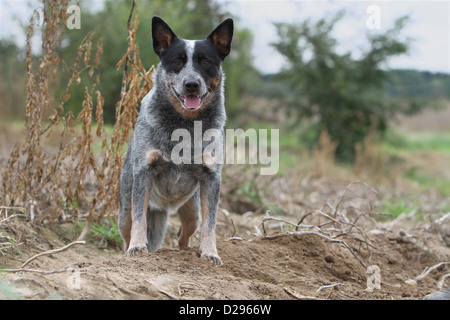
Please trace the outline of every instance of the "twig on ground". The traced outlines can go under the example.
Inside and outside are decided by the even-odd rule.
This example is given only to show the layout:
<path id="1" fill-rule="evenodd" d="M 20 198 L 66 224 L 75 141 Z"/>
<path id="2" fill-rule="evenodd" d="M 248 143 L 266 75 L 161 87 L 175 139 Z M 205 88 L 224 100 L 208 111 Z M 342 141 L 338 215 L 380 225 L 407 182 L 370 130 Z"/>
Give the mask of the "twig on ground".
<path id="1" fill-rule="evenodd" d="M 194 289 L 194 291 L 196 286 L 197 288 L 197 285 L 193 283 L 187 282 L 183 282 L 185 283 L 179 283 L 178 286 L 178 292 L 180 296 L 182 296 L 190 289 Z"/>
<path id="2" fill-rule="evenodd" d="M 340 225 L 342 225 L 344 222 L 336 220 L 334 217 L 332 217 L 329 215 L 325 213 L 320 210 L 317 210 L 317 209 L 313 211 L 313 213 L 317 213 L 316 212 L 325 217 Z"/>
<path id="3" fill-rule="evenodd" d="M 159 287 L 149 280 L 145 279 L 144 281 L 145 281 L 151 285 L 156 291 L 161 293 L 165 295 L 174 300 L 178 300 L 178 298 L 163 290 L 159 288 Z"/>
<path id="4" fill-rule="evenodd" d="M 319 288 L 318 288 L 316 292 L 318 293 L 324 289 L 329 288 L 333 288 L 339 285 L 341 285 L 345 286 L 349 284 L 338 283 L 334 283 L 336 284 L 322 286 Z"/>
<path id="5" fill-rule="evenodd" d="M 234 237 L 236 233 L 236 229 L 233 219 L 231 219 L 231 221 L 233 228 L 233 235 L 232 233 L 231 238 L 233 238 Z"/>
<path id="6" fill-rule="evenodd" d="M 439 224 L 445 221 L 446 220 L 450 220 L 450 212 L 446 214 L 440 218 L 433 222 L 433 224 Z"/>
<path id="7" fill-rule="evenodd" d="M 267 235 L 267 233 L 264 222 L 261 222 L 262 230 L 263 228 L 263 234 L 265 238 Z"/>
<path id="8" fill-rule="evenodd" d="M 436 270 L 445 265 L 449 265 L 450 263 L 450 262 L 442 262 L 440 263 L 439 263 L 434 266 L 430 267 L 426 267 L 422 273 L 423 274 L 421 274 L 415 278 L 415 281 L 418 282 L 422 280 L 428 276 L 432 271 Z"/>
<path id="9" fill-rule="evenodd" d="M 362 242 L 373 248 L 377 250 L 382 251 L 381 249 L 377 247 L 365 240 L 359 238 L 353 235 L 346 232 L 342 232 L 342 233 L 335 235 L 332 238 L 334 239 L 338 237 L 344 236 L 348 236 L 355 240 Z"/>
<path id="10" fill-rule="evenodd" d="M 12 207 L 6 206 L 0 206 L 0 211 L 6 210 L 5 211 L 6 214 L 8 210 L 18 211 L 22 211 L 22 214 L 25 210 L 26 209 L 22 207 L 18 207 L 10 206 Z"/>
<path id="11" fill-rule="evenodd" d="M 322 211 L 316 209 L 316 210 L 313 211 L 313 213 L 318 213 L 323 216 L 327 218 L 335 223 L 342 225 L 350 225 L 350 228 L 348 232 L 350 232 L 351 228 L 355 227 L 363 236 L 364 234 L 360 227 L 356 226 L 355 223 L 358 220 L 356 219 L 354 223 L 350 223 L 352 222 L 338 220 L 325 213 Z M 322 224 L 321 226 L 323 226 Z"/>
<path id="12" fill-rule="evenodd" d="M 22 264 L 20 268 L 23 268 L 31 262 L 39 257 L 46 255 L 49 255 L 61 252 L 66 250 L 72 246 L 75 245 L 80 244 L 85 245 L 85 241 L 75 241 L 61 248 L 47 251 L 37 254 L 29 259 L 24 263 Z"/>
<path id="13" fill-rule="evenodd" d="M 239 237 L 232 237 L 225 240 L 226 241 L 243 241 L 243 238 Z"/>
<path id="14" fill-rule="evenodd" d="M 264 225 L 264 222 L 269 221 L 276 221 L 285 223 L 293 226 L 298 230 L 298 228 L 309 228 L 318 229 L 319 231 L 321 230 L 317 227 L 313 225 L 306 225 L 296 224 L 289 221 L 283 219 L 270 216 L 268 216 L 264 218 L 262 222 Z"/>
<path id="15" fill-rule="evenodd" d="M 22 267 L 14 269 L 1 269 L 1 272 L 9 272 L 13 273 L 20 272 L 25 272 L 38 273 L 46 275 L 58 273 L 62 273 L 67 272 L 67 269 L 72 266 L 77 265 L 78 265 L 76 262 L 75 264 L 71 264 L 66 266 L 61 269 L 48 271 L 43 270 L 31 269 L 22 268 Z"/>
<path id="16" fill-rule="evenodd" d="M 295 298 L 299 300 L 321 300 L 317 298 L 316 297 L 308 296 L 301 295 L 297 293 L 286 287 L 285 286 L 284 291 L 289 294 Z"/>
<path id="17" fill-rule="evenodd" d="M 13 214 L 9 216 L 8 216 L 5 218 L 1 220 L 0 221 L 0 225 L 5 222 L 19 215 Z"/>
<path id="18" fill-rule="evenodd" d="M 318 293 L 324 289 L 328 288 L 332 288 L 331 289 L 329 293 L 326 298 L 327 301 L 330 298 L 333 293 L 335 289 L 338 285 L 349 285 L 347 284 L 337 283 L 335 284 L 322 286 L 317 290 L 317 294 Z"/>
<path id="19" fill-rule="evenodd" d="M 443 275 L 439 281 L 437 285 L 437 286 L 439 289 L 443 289 L 445 282 L 446 279 L 449 278 L 450 278 L 450 273 L 446 273 L 448 274 Z"/>
<path id="20" fill-rule="evenodd" d="M 302 216 L 297 224 L 300 225 L 301 225 L 304 219 L 310 215 L 312 215 L 312 212 L 309 212 L 307 213 Z"/>
<path id="21" fill-rule="evenodd" d="M 1 269 L 1 272 L 9 272 L 13 273 L 20 272 L 27 272 L 38 273 L 47 275 L 51 274 L 67 272 L 67 271 L 65 268 L 57 270 L 48 271 L 32 269 L 18 268 L 16 269 Z"/>
<path id="22" fill-rule="evenodd" d="M 4 219 L 0 221 L 0 224 L 8 220 L 18 216 L 21 215 L 25 215 L 25 208 L 21 207 L 14 207 L 0 206 L 0 214 L 4 213 L 5 218 Z M 8 215 L 8 211 L 10 211 L 11 210 L 16 212 L 9 216 Z"/>

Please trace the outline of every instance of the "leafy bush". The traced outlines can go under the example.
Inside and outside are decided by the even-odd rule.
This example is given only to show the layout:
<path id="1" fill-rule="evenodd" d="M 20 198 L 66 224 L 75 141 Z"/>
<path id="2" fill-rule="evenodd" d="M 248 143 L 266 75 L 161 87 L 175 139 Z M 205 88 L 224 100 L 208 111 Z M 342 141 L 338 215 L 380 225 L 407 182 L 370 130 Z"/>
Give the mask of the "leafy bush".
<path id="1" fill-rule="evenodd" d="M 287 59 L 288 66 L 278 74 L 278 78 L 288 87 L 279 98 L 281 103 L 299 124 L 302 119 L 313 120 L 316 134 L 315 139 L 318 140 L 320 133 L 325 130 L 332 140 L 337 142 L 336 155 L 340 160 L 353 161 L 355 156 L 354 144 L 362 142 L 371 131 L 382 132 L 387 128 L 388 121 L 397 114 L 417 111 L 421 106 L 413 102 L 406 102 L 394 99 L 384 93 L 387 72 L 381 69 L 389 58 L 406 53 L 408 49 L 408 41 L 400 41 L 400 33 L 408 19 L 404 17 L 396 20 L 394 27 L 384 33 L 368 34 L 369 49 L 361 53 L 361 57 L 355 59 L 350 52 L 340 54 L 336 49 L 338 41 L 330 35 L 336 24 L 345 14 L 341 11 L 330 19 L 322 19 L 316 22 L 307 20 L 299 24 L 275 23 L 280 41 L 271 44 Z"/>

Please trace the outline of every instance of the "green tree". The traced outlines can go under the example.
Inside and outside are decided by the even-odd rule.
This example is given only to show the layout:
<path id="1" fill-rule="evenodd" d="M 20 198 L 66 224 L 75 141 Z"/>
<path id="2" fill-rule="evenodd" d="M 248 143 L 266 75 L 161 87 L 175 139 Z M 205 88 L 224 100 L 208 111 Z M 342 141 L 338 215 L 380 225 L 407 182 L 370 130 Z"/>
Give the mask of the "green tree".
<path id="1" fill-rule="evenodd" d="M 90 1 L 82 1 L 81 30 L 67 30 L 65 34 L 66 40 L 61 50 L 62 57 L 66 62 L 74 61 L 77 54 L 77 49 L 84 38 L 89 32 L 95 32 L 93 44 L 101 38 L 103 45 L 103 55 L 98 68 L 101 78 L 98 87 L 105 99 L 104 110 L 105 122 L 114 122 L 115 106 L 120 94 L 122 74 L 116 71 L 116 63 L 122 58 L 127 48 L 127 21 L 131 6 L 132 0 L 124 0 L 120 1 L 104 1 L 104 7 L 99 11 L 95 12 L 90 9 Z M 151 18 L 156 15 L 164 19 L 181 38 L 190 39 L 204 39 L 221 21 L 230 16 L 215 0 L 174 0 L 170 1 L 158 0 L 147 1 L 137 0 L 135 12 L 139 15 L 140 24 L 136 36 L 142 62 L 147 69 L 159 62 L 158 58 L 153 52 L 151 34 Z M 248 53 L 252 42 L 251 33 L 246 29 L 240 28 L 237 20 L 235 20 L 235 33 L 232 45 L 232 52 L 224 64 L 224 71 L 227 77 L 226 104 L 229 118 L 235 117 L 240 106 L 239 96 L 248 88 L 243 71 L 256 72 L 251 66 L 251 58 Z M 81 107 L 84 95 L 84 87 L 73 87 L 72 98 L 67 103 L 67 109 L 77 114 Z M 91 89 L 96 79 L 90 79 L 86 69 L 80 76 L 83 82 Z M 61 98 L 64 94 L 64 88 L 60 86 L 56 95 Z"/>
<path id="2" fill-rule="evenodd" d="M 405 104 L 391 98 L 383 92 L 388 73 L 382 69 L 389 58 L 406 53 L 408 49 L 408 41 L 401 40 L 400 33 L 409 18 L 403 17 L 395 21 L 394 27 L 383 33 L 368 34 L 368 49 L 355 59 L 350 52 L 340 54 L 336 49 L 338 41 L 330 35 L 337 22 L 345 15 L 342 10 L 330 18 L 313 22 L 309 19 L 299 24 L 275 23 L 280 41 L 271 44 L 287 59 L 288 66 L 278 74 L 279 79 L 283 80 L 288 90 L 283 90 L 282 103 L 295 118 L 297 124 L 303 119 L 313 120 L 317 140 L 321 131 L 326 130 L 331 139 L 339 143 L 335 153 L 340 160 L 350 161 L 354 160 L 355 143 L 362 142 L 372 129 L 382 132 L 386 129 L 388 122 L 395 114 L 417 108 L 416 104 Z"/>

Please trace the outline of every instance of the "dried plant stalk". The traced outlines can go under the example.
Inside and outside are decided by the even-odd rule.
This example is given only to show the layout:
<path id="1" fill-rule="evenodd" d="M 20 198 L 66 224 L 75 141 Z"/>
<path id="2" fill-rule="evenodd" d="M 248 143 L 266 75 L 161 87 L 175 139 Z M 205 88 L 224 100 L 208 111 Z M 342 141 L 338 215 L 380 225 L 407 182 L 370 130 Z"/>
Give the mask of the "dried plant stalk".
<path id="1" fill-rule="evenodd" d="M 98 87 L 100 80 L 98 69 L 103 51 L 102 39 L 92 32 L 88 33 L 80 45 L 75 60 L 70 66 L 57 53 L 64 35 L 69 0 L 42 0 L 43 7 L 42 11 L 34 10 L 27 32 L 27 75 L 25 124 L 26 138 L 22 145 L 17 145 L 10 154 L 7 164 L 0 172 L 1 181 L 0 204 L 8 206 L 20 206 L 30 209 L 33 205 L 33 220 L 50 223 L 61 220 L 71 220 L 86 219 L 85 227 L 78 240 L 84 238 L 92 221 L 99 221 L 105 217 L 117 214 L 118 200 L 118 184 L 123 158 L 122 149 L 135 125 L 139 103 L 152 87 L 152 77 L 153 67 L 147 70 L 143 67 L 139 54 L 139 47 L 136 42 L 136 34 L 139 24 L 138 13 L 131 24 L 135 6 L 134 0 L 128 18 L 128 46 L 125 54 L 117 65 L 117 70 L 124 69 L 120 98 L 116 105 L 116 121 L 112 135 L 108 136 L 103 126 L 103 111 L 104 99 Z M 72 87 L 83 85 L 80 75 L 85 72 L 96 81 L 90 86 L 84 85 L 84 100 L 81 105 L 82 109 L 76 118 L 71 112 L 65 111 L 65 105 L 71 98 Z M 69 76 L 62 100 L 58 102 L 52 101 L 50 83 L 57 71 L 66 72 Z M 31 52 L 31 40 L 38 26 L 41 30 L 42 54 L 38 61 L 34 61 Z M 46 140 L 56 136 L 60 146 L 53 153 L 42 148 Z M 100 139 L 102 146 L 100 151 L 93 149 L 94 139 Z M 45 114 L 51 115 L 45 120 Z M 42 23 L 39 27 L 42 15 Z"/>

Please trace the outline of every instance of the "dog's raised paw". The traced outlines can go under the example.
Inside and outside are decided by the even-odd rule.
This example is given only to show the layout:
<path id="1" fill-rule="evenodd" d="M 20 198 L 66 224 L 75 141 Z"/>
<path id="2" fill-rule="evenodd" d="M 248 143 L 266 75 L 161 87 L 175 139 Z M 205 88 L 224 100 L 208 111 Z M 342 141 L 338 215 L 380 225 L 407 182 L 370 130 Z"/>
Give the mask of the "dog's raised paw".
<path id="1" fill-rule="evenodd" d="M 137 246 L 138 247 L 130 247 L 127 251 L 127 256 L 136 256 L 141 255 L 148 254 L 148 250 L 146 246 L 141 247 Z"/>

